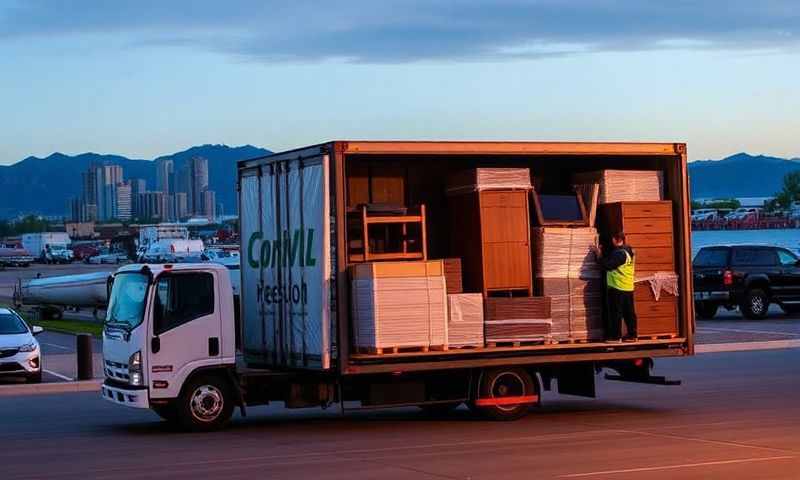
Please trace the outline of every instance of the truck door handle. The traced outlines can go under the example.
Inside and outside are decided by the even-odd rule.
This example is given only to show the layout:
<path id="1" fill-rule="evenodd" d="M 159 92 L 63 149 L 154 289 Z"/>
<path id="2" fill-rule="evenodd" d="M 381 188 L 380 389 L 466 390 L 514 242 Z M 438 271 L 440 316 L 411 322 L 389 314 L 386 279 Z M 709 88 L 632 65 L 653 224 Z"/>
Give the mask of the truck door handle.
<path id="1" fill-rule="evenodd" d="M 209 356 L 218 356 L 220 352 L 219 343 L 219 337 L 209 337 L 208 340 L 208 352 Z"/>
<path id="2" fill-rule="evenodd" d="M 160 350 L 160 338 L 157 336 L 151 338 L 151 352 L 154 353 L 158 353 Z"/>

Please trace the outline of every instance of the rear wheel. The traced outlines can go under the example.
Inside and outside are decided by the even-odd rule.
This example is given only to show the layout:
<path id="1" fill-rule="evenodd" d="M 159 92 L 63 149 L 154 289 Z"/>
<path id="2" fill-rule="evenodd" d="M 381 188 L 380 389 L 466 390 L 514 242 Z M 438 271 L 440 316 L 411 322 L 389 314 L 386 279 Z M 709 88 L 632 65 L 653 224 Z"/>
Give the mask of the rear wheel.
<path id="1" fill-rule="evenodd" d="M 493 420 L 506 421 L 519 419 L 527 414 L 531 405 L 530 398 L 539 394 L 539 385 L 526 370 L 519 368 L 499 368 L 486 370 L 483 374 L 478 390 L 477 398 L 471 403 L 470 408 Z"/>
<path id="2" fill-rule="evenodd" d="M 713 319 L 716 314 L 718 310 L 719 306 L 718 304 L 706 301 L 702 301 L 700 302 L 695 302 L 695 309 L 697 316 L 703 319 Z"/>
<path id="3" fill-rule="evenodd" d="M 227 380 L 215 375 L 202 375 L 192 380 L 184 389 L 178 400 L 177 407 L 178 419 L 184 428 L 195 431 L 210 431 L 222 428 L 229 422 L 233 411 L 233 398 Z"/>
<path id="4" fill-rule="evenodd" d="M 754 289 L 747 291 L 740 306 L 740 308 L 745 318 L 757 320 L 766 318 L 769 308 L 769 298 L 765 291 L 760 289 Z"/>

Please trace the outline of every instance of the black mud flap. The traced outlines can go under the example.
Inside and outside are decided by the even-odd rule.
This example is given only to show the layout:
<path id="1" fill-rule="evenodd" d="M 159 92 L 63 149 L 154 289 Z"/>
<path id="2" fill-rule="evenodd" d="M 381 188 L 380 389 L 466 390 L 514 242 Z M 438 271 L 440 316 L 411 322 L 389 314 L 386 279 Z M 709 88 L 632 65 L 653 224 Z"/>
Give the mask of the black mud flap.
<path id="1" fill-rule="evenodd" d="M 558 393 L 592 398 L 596 398 L 595 381 L 595 365 L 592 363 L 577 363 L 575 364 L 568 364 L 559 366 L 556 373 L 558 389 Z"/>
<path id="2" fill-rule="evenodd" d="M 629 361 L 619 361 L 611 362 L 604 366 L 616 370 L 618 374 L 605 374 L 605 380 L 658 385 L 673 386 L 681 385 L 681 380 L 676 380 L 668 379 L 663 376 L 654 376 L 650 374 L 653 367 L 653 360 L 648 358 Z"/>

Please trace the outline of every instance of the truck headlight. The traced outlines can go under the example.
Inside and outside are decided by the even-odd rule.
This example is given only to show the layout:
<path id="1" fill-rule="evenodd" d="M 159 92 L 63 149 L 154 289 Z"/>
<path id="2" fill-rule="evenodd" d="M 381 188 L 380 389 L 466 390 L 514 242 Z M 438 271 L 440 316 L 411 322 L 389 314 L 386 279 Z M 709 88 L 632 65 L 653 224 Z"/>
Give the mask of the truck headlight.
<path id="1" fill-rule="evenodd" d="M 19 347 L 19 352 L 32 352 L 37 350 L 38 346 L 35 342 L 31 342 L 31 343 L 26 344 Z"/>
<path id="2" fill-rule="evenodd" d="M 138 351 L 130 356 L 128 364 L 129 376 L 129 383 L 134 386 L 139 386 L 143 385 L 142 364 L 142 360 L 141 351 Z"/>

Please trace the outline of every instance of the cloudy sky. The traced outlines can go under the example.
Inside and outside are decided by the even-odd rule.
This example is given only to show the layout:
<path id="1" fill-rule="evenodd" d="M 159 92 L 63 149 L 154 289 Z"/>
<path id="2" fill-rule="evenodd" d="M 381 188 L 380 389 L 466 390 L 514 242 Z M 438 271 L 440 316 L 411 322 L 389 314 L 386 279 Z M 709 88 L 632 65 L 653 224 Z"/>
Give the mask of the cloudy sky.
<path id="1" fill-rule="evenodd" d="M 0 101 L 4 118 L 0 134 L 0 164 L 10 164 L 28 155 L 92 151 L 148 158 L 203 143 L 252 144 L 278 150 L 335 138 L 374 139 L 660 140 L 688 142 L 691 159 L 717 158 L 740 151 L 792 157 L 800 156 L 800 11 L 795 0 L 727 1 L 552 0 L 348 1 L 114 1 L 0 0 Z"/>

